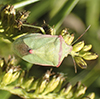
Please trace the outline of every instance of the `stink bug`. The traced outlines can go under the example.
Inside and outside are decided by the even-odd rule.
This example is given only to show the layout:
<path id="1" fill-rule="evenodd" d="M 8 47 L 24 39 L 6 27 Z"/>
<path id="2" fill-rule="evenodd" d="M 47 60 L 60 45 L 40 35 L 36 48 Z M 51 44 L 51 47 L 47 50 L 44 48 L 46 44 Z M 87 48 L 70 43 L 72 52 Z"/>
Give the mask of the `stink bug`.
<path id="1" fill-rule="evenodd" d="M 31 25 L 23 24 L 23 26 L 26 26 L 40 29 L 41 30 L 43 34 L 39 33 L 31 33 L 23 36 L 17 39 L 13 42 L 13 48 L 16 54 L 20 57 L 26 61 L 30 63 L 46 66 L 52 66 L 59 67 L 65 57 L 67 57 L 69 53 L 72 57 L 74 62 L 75 70 L 75 72 L 77 72 L 76 67 L 75 61 L 82 69 L 85 69 L 87 66 L 86 62 L 82 59 L 88 60 L 92 60 L 97 58 L 98 56 L 97 54 L 89 52 L 89 50 L 93 47 L 90 45 L 84 45 L 84 43 L 83 41 L 76 44 L 72 46 L 80 37 L 84 35 L 86 31 L 90 28 L 90 26 L 86 29 L 84 33 L 73 43 L 72 43 L 74 39 L 74 34 L 70 35 L 67 30 L 63 30 L 60 35 L 55 35 L 55 32 L 53 28 L 49 27 L 50 26 L 44 23 L 43 27 L 40 27 Z"/>
<path id="2" fill-rule="evenodd" d="M 17 54 L 19 56 L 23 59 L 30 63 L 42 65 L 49 66 L 54 66 L 59 67 L 63 59 L 71 52 L 72 48 L 72 46 L 66 44 L 62 36 L 61 35 L 57 36 L 58 35 L 46 35 L 38 33 L 30 33 L 32 34 L 28 34 L 17 39 L 13 42 L 13 46 L 14 50 Z"/>
<path id="3" fill-rule="evenodd" d="M 59 67 L 62 62 L 64 58 L 68 56 L 72 50 L 72 46 L 67 44 L 66 43 L 63 37 L 61 36 L 63 35 L 54 35 L 54 29 L 49 26 L 49 25 L 44 22 L 43 26 L 42 27 L 30 25 L 24 24 L 22 25 L 25 26 L 37 28 L 41 30 L 43 34 L 39 33 L 31 33 L 24 36 L 22 36 L 14 41 L 13 44 L 13 48 L 16 54 L 20 57 L 26 61 L 30 63 L 41 65 L 48 66 L 54 66 Z"/>

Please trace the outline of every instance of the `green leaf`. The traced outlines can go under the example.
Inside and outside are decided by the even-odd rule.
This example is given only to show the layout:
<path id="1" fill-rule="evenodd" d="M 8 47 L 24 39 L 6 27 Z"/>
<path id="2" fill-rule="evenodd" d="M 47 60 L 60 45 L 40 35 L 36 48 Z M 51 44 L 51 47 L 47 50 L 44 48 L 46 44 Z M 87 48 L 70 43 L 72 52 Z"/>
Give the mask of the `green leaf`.
<path id="1" fill-rule="evenodd" d="M 50 24 L 52 26 L 52 25 L 55 25 L 55 28 L 58 29 L 61 25 L 65 17 L 69 14 L 78 2 L 79 0 L 69 0 L 65 2 L 64 6 L 62 7 L 62 9 L 60 9 L 60 11 L 51 19 Z M 56 25 L 55 24 L 56 24 Z"/>
<path id="2" fill-rule="evenodd" d="M 14 4 L 14 8 L 17 9 L 24 6 L 31 4 L 40 0 L 27 0 Z"/>
<path id="3" fill-rule="evenodd" d="M 39 2 L 30 8 L 29 11 L 31 11 L 30 18 L 29 16 L 28 22 L 32 22 L 30 23 L 34 22 L 48 11 L 50 10 L 50 6 L 52 2 L 52 0 L 44 0 L 44 2 L 42 1 Z"/>

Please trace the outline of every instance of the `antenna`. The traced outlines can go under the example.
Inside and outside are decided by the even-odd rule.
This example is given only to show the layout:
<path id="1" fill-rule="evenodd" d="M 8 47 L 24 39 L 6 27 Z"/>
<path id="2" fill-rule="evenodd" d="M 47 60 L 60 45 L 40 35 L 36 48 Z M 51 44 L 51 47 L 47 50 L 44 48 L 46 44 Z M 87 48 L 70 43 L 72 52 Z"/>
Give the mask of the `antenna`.
<path id="1" fill-rule="evenodd" d="M 72 45 L 78 41 L 89 29 L 91 26 L 90 24 L 85 31 L 74 41 L 71 45 Z"/>

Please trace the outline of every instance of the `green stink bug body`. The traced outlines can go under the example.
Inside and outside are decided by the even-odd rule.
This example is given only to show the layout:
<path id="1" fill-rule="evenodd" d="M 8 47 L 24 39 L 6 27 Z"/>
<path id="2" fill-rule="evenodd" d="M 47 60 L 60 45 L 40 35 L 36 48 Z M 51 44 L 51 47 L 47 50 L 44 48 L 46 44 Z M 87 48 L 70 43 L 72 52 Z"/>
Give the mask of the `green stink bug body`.
<path id="1" fill-rule="evenodd" d="M 54 66 L 59 67 L 59 66 L 65 57 L 67 57 L 68 53 L 69 55 L 72 50 L 72 46 L 66 44 L 62 36 L 60 34 L 59 36 L 55 35 L 46 35 L 38 33 L 30 33 L 32 34 L 28 34 L 17 39 L 13 42 L 13 48 L 16 54 L 22 58 L 23 59 L 30 63 L 42 65 L 47 66 Z"/>

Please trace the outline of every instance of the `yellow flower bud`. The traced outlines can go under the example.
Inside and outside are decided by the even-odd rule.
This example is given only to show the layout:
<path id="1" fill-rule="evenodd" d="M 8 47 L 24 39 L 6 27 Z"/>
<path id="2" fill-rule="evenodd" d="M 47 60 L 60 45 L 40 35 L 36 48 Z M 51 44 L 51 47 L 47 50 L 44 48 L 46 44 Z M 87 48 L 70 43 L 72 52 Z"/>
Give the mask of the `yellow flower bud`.
<path id="1" fill-rule="evenodd" d="M 76 52 L 80 51 L 84 46 L 84 41 L 80 41 L 82 42 L 79 42 L 74 45 L 73 46 L 73 51 Z"/>
<path id="2" fill-rule="evenodd" d="M 67 83 L 64 87 L 61 92 L 62 95 L 68 95 L 72 88 L 72 85 L 69 83 Z"/>
<path id="3" fill-rule="evenodd" d="M 95 99 L 95 93 L 90 93 L 90 94 L 83 98 L 81 99 L 87 99 L 88 96 L 88 99 Z"/>
<path id="4" fill-rule="evenodd" d="M 62 30 L 61 34 L 63 37 L 63 38 L 68 45 L 69 45 L 73 42 L 74 38 L 74 34 L 71 34 L 71 36 L 68 32 L 68 29 L 63 29 L 65 30 Z"/>
<path id="5" fill-rule="evenodd" d="M 3 67 L 4 63 L 4 60 L 2 58 L 0 61 L 0 67 Z"/>
<path id="6" fill-rule="evenodd" d="M 71 35 L 68 40 L 67 42 L 65 39 L 65 42 L 69 45 L 73 42 L 74 38 L 74 34 L 71 34 Z"/>
<path id="7" fill-rule="evenodd" d="M 13 69 L 11 69 L 3 76 L 2 83 L 3 84 L 5 85 L 10 84 L 10 81 L 12 78 L 13 73 L 12 75 L 13 72 Z"/>
<path id="8" fill-rule="evenodd" d="M 30 87 L 34 79 L 32 76 L 30 79 L 26 79 L 21 86 L 24 88 L 26 88 L 26 89 Z"/>
<path id="9" fill-rule="evenodd" d="M 97 58 L 98 56 L 96 53 L 88 52 L 82 57 L 86 60 L 92 60 Z"/>
<path id="10" fill-rule="evenodd" d="M 31 90 L 35 90 L 36 89 L 35 93 L 38 94 L 36 93 L 41 93 L 47 85 L 50 77 L 50 75 L 52 75 L 51 71 L 53 70 L 51 69 L 49 70 L 47 70 L 47 71 L 42 78 L 38 79 L 32 83 L 31 87 L 30 88 Z"/>
<path id="11" fill-rule="evenodd" d="M 19 77 L 20 73 L 21 72 L 15 72 L 15 74 L 13 69 L 11 69 L 3 76 L 2 83 L 6 85 L 12 83 L 13 82 Z"/>
<path id="12" fill-rule="evenodd" d="M 41 79 L 38 79 L 33 82 L 32 83 L 30 87 L 30 90 L 35 90 L 36 89 L 38 84 L 40 80 Z"/>
<path id="13" fill-rule="evenodd" d="M 35 91 L 36 95 L 38 92 L 38 94 L 43 92 L 46 87 L 48 83 L 48 82 L 45 78 L 45 80 L 37 82 L 40 84 L 38 84 L 36 89 Z"/>
<path id="14" fill-rule="evenodd" d="M 78 98 L 80 96 L 85 94 L 87 87 L 83 86 L 82 86 L 77 90 L 79 90 L 76 94 L 76 98 Z"/>
<path id="15" fill-rule="evenodd" d="M 91 43 L 90 45 L 85 45 L 82 50 L 83 51 L 89 51 L 92 47 Z"/>
<path id="16" fill-rule="evenodd" d="M 81 67 L 83 69 L 87 68 L 87 63 L 80 57 L 74 57 L 75 61 L 79 67 Z"/>
<path id="17" fill-rule="evenodd" d="M 46 94 L 53 91 L 55 89 L 56 89 L 59 84 L 59 83 L 61 79 L 60 75 L 59 77 L 58 75 L 57 79 L 55 75 L 50 82 L 49 82 L 44 91 L 43 94 Z"/>
<path id="18" fill-rule="evenodd" d="M 95 97 L 95 93 L 91 93 L 87 96 L 91 99 L 94 99 Z"/>
<path id="19" fill-rule="evenodd" d="M 12 74 L 12 79 L 11 77 L 10 83 L 14 81 L 19 77 L 20 73 L 21 72 L 14 72 L 16 73 Z"/>
<path id="20" fill-rule="evenodd" d="M 18 79 L 18 84 L 21 85 L 22 85 L 22 84 L 24 80 L 25 71 L 23 70 L 21 73 L 21 74 Z"/>
<path id="21" fill-rule="evenodd" d="M 4 29 L 0 29 L 0 33 L 4 32 Z"/>
<path id="22" fill-rule="evenodd" d="M 65 79 L 66 78 L 62 77 L 59 83 L 59 84 L 54 91 L 55 92 L 59 92 L 60 88 L 61 90 L 62 84 Z"/>
<path id="23" fill-rule="evenodd" d="M 65 35 L 63 35 L 64 42 L 65 41 L 68 45 L 69 37 L 70 39 L 70 34 L 69 33 Z"/>
<path id="24" fill-rule="evenodd" d="M 8 64 L 12 64 L 12 66 L 15 62 L 15 57 L 13 55 L 13 57 L 9 55 Z"/>

